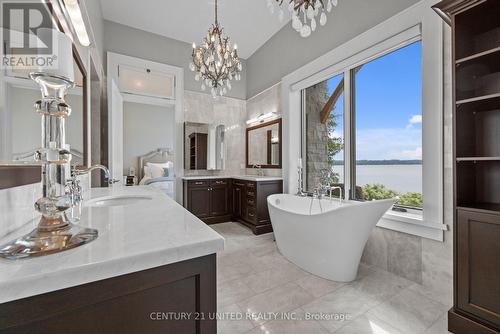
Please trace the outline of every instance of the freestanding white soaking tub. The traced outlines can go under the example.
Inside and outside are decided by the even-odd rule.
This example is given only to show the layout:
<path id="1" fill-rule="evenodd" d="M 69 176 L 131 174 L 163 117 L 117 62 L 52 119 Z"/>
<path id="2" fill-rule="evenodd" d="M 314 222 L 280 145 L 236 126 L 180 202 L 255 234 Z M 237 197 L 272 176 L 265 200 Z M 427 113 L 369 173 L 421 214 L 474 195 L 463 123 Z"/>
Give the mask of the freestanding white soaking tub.
<path id="1" fill-rule="evenodd" d="M 363 250 L 372 230 L 383 215 L 395 203 L 395 199 L 382 200 L 365 202 L 345 201 L 341 204 L 338 200 L 326 198 L 320 200 L 314 199 L 311 206 L 311 197 L 302 197 L 286 194 L 270 195 L 267 200 L 272 224 L 278 249 L 287 259 L 308 272 L 327 279 L 342 282 L 353 281 L 356 277 Z"/>

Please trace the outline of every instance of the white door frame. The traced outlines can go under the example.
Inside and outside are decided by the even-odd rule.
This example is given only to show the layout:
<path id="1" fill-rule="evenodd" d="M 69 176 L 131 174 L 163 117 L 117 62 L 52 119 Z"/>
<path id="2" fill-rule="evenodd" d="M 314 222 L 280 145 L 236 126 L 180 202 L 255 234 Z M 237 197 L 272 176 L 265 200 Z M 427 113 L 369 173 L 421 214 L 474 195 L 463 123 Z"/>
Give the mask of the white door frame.
<path id="1" fill-rule="evenodd" d="M 174 156 L 174 169 L 176 177 L 175 192 L 175 198 L 177 202 L 182 203 L 182 177 L 184 172 L 183 165 L 183 131 L 184 115 L 183 111 L 184 89 L 184 68 L 173 66 L 144 59 L 123 55 L 111 52 L 107 52 L 107 77 L 108 99 L 108 118 L 111 114 L 111 102 L 110 94 L 113 81 L 118 84 L 119 65 L 126 65 L 136 67 L 144 67 L 166 73 L 172 74 L 175 78 L 175 99 L 170 100 L 152 97 L 142 96 L 130 94 L 121 94 L 125 101 L 164 106 L 169 106 L 174 105 L 175 113 Z M 123 128 L 123 122 L 120 124 L 113 124 L 113 122 L 108 122 L 108 130 L 111 134 L 112 127 L 119 127 Z M 110 154 L 110 163 L 112 166 L 111 156 Z M 120 142 L 123 143 L 123 137 Z M 112 146 L 110 141 L 109 147 Z"/>

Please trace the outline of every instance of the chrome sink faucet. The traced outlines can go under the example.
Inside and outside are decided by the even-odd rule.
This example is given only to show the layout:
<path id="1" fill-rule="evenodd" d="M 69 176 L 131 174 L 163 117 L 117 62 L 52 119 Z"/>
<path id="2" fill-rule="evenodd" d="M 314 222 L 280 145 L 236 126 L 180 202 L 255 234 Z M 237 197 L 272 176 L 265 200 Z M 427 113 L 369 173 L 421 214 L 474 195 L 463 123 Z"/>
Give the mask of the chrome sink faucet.
<path id="1" fill-rule="evenodd" d="M 110 173 L 108 168 L 100 164 L 96 164 L 87 168 L 78 169 L 72 165 L 71 172 L 71 178 L 67 181 L 66 186 L 66 193 L 69 198 L 70 206 L 70 215 L 73 221 L 79 221 L 81 216 L 83 197 L 83 193 L 78 176 L 88 174 L 94 170 L 99 169 L 103 171 L 105 176 L 105 180 L 111 185 L 120 181 L 110 178 Z"/>
<path id="2" fill-rule="evenodd" d="M 74 206 L 79 205 L 83 201 L 82 188 L 78 179 L 78 176 L 88 174 L 95 170 L 100 169 L 104 172 L 104 176 L 107 183 L 111 185 L 115 183 L 119 182 L 119 180 L 111 178 L 110 173 L 108 168 L 103 165 L 97 164 L 86 168 L 79 169 L 75 167 L 72 167 L 71 172 L 71 177 L 66 184 L 67 188 L 67 192 L 71 199 L 71 201 Z"/>
<path id="3" fill-rule="evenodd" d="M 108 184 L 113 184 L 119 182 L 119 180 L 111 178 L 111 176 L 109 170 L 106 166 L 98 164 L 97 164 L 90 166 L 91 167 L 81 169 L 75 168 L 72 169 L 72 177 L 76 177 L 78 176 L 87 174 L 95 170 L 100 169 L 104 172 L 105 179 Z"/>
<path id="4" fill-rule="evenodd" d="M 264 172 L 261 165 L 254 164 L 252 167 L 257 170 L 257 175 L 260 176 L 264 176 Z"/>

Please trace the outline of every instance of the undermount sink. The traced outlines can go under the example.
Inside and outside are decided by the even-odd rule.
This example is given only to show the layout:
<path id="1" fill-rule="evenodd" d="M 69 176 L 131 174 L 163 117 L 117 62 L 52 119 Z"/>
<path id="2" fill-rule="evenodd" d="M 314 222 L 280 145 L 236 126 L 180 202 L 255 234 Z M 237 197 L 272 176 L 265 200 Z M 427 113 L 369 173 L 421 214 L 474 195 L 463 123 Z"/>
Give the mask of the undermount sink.
<path id="1" fill-rule="evenodd" d="M 114 196 L 107 196 L 95 198 L 90 200 L 85 203 L 85 206 L 92 207 L 103 207 L 122 206 L 131 205 L 139 203 L 143 201 L 151 200 L 152 198 L 151 196 L 141 195 L 118 195 Z"/>

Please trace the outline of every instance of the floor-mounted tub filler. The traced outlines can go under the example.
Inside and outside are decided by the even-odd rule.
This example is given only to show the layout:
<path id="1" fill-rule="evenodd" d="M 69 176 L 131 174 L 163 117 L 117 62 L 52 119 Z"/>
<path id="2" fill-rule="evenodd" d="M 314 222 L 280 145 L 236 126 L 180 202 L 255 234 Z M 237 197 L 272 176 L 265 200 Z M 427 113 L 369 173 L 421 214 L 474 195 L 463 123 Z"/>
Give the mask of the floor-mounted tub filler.
<path id="1" fill-rule="evenodd" d="M 356 277 L 363 250 L 371 232 L 385 212 L 397 201 L 393 199 L 364 202 L 350 201 L 341 202 L 329 199 L 313 200 L 309 197 L 301 197 L 288 194 L 276 194 L 268 197 L 269 210 L 272 224 L 278 248 L 282 255 L 301 268 L 315 275 L 328 279 L 341 282 L 353 281 Z"/>

